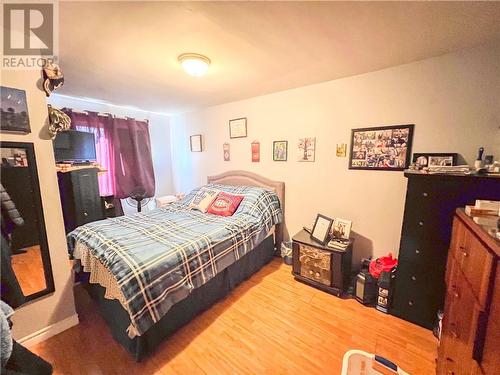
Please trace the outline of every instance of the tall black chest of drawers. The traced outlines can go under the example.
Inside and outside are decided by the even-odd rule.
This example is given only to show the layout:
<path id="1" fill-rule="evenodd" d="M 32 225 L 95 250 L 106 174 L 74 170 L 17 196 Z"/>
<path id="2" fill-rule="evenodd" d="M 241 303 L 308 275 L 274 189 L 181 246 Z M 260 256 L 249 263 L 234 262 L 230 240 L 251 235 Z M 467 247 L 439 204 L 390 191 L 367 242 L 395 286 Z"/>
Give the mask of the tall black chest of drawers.
<path id="1" fill-rule="evenodd" d="M 474 204 L 476 199 L 500 200 L 500 178 L 496 177 L 471 175 L 467 176 L 434 174 L 428 174 L 406 171 L 405 176 L 408 180 L 406 199 L 399 253 L 399 260 L 391 312 L 394 315 L 427 328 L 432 328 L 436 319 L 437 311 L 443 308 L 445 291 L 444 275 L 447 256 L 451 235 L 453 217 L 456 207 L 463 207 L 467 204 Z"/>

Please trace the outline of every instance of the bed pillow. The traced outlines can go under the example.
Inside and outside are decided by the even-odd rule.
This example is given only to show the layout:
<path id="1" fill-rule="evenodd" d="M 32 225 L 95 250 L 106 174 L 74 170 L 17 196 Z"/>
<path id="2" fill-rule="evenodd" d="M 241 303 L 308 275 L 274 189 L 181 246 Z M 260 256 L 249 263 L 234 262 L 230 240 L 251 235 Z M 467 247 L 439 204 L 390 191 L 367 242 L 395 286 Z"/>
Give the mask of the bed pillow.
<path id="1" fill-rule="evenodd" d="M 211 203 L 208 208 L 207 212 L 213 214 L 223 216 L 232 216 L 237 209 L 241 202 L 245 197 L 241 195 L 235 195 L 223 192 L 220 192 L 217 196 Z"/>
<path id="2" fill-rule="evenodd" d="M 195 195 L 189 204 L 188 209 L 197 210 L 206 213 L 208 208 L 220 192 L 220 190 L 208 188 L 201 188 Z"/>

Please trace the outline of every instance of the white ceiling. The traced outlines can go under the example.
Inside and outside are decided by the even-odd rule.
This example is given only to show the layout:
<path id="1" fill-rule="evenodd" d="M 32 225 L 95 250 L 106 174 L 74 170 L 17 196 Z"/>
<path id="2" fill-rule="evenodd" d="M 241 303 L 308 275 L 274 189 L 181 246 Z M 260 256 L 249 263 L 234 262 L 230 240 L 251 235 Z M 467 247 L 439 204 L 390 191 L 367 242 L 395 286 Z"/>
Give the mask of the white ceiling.
<path id="1" fill-rule="evenodd" d="M 60 2 L 60 61 L 66 80 L 60 94 L 98 99 L 121 105 L 131 105 L 156 112 L 175 113 L 247 98 L 291 88 L 377 70 L 434 56 L 484 43 L 500 40 L 500 2 L 126 2 Z M 186 75 L 177 63 L 177 56 L 185 51 L 207 55 L 213 62 L 206 77 L 197 78 Z"/>

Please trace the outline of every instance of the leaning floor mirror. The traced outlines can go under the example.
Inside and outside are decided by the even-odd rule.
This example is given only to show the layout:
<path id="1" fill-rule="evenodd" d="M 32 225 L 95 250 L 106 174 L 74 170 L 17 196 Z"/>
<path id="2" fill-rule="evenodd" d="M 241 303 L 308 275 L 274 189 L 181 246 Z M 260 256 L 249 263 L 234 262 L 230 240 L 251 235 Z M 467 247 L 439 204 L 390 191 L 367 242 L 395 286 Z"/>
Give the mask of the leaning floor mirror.
<path id="1" fill-rule="evenodd" d="M 16 307 L 24 303 L 54 291 L 54 285 L 50 260 L 41 200 L 38 176 L 33 144 L 18 142 L 0 142 L 1 150 L 1 172 L 0 176 L 1 202 L 1 257 L 2 299 Z"/>

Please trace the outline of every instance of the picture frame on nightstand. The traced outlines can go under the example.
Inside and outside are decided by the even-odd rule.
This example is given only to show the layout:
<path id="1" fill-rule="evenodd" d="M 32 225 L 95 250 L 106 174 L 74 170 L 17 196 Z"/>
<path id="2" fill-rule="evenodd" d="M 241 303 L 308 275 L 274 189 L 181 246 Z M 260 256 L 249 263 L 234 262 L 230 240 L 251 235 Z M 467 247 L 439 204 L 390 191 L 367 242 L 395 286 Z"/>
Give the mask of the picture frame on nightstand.
<path id="1" fill-rule="evenodd" d="M 326 216 L 321 214 L 317 214 L 317 216 L 313 228 L 311 232 L 311 238 L 320 244 L 324 245 L 328 242 L 331 229 L 334 220 Z"/>

